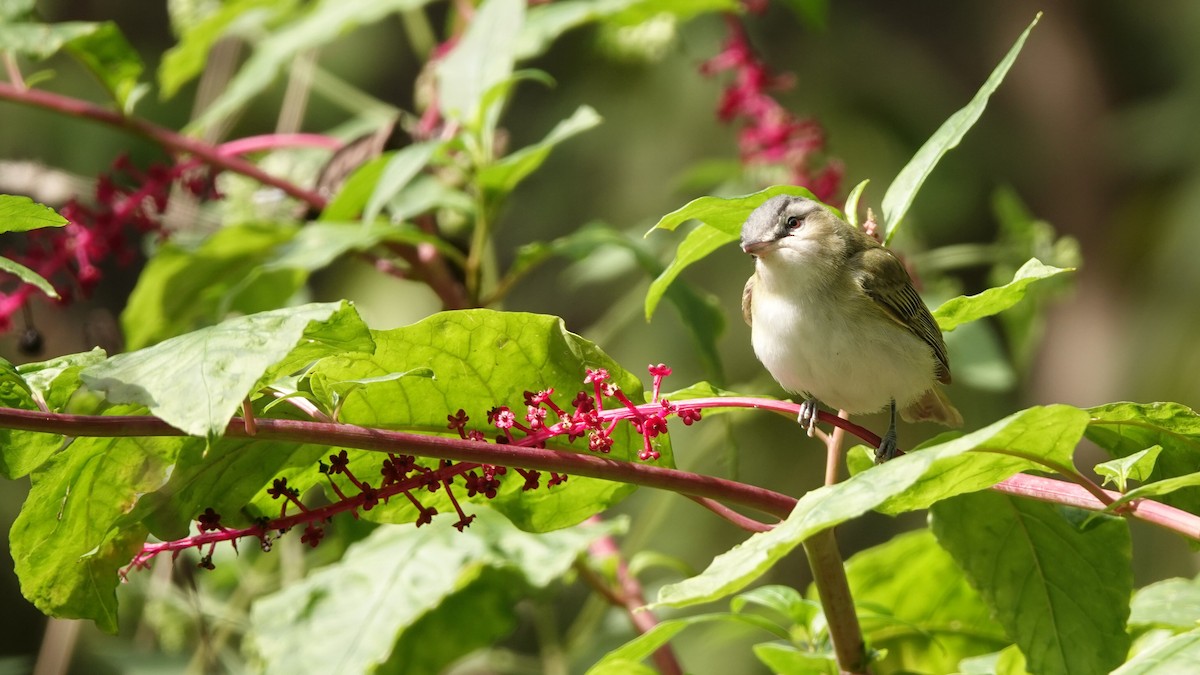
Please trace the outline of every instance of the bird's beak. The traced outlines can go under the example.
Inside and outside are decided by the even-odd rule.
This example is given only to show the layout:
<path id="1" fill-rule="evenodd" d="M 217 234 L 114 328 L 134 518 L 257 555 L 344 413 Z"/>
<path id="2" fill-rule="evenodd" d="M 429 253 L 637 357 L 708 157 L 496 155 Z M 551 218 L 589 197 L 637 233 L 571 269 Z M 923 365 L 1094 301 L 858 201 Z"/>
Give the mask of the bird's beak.
<path id="1" fill-rule="evenodd" d="M 744 252 L 753 256 L 757 256 L 762 251 L 774 244 L 776 242 L 767 240 L 769 241 L 764 241 L 742 242 L 741 247 Z"/>

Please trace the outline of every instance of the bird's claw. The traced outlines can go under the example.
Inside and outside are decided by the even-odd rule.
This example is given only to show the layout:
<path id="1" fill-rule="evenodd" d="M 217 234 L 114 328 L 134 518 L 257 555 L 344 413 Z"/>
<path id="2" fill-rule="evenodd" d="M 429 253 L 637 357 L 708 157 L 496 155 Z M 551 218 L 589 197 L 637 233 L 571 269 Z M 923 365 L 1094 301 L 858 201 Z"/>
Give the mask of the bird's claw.
<path id="1" fill-rule="evenodd" d="M 898 448 L 896 435 L 894 430 L 889 430 L 882 439 L 875 453 L 875 460 L 876 464 L 881 464 L 894 458 L 903 453 Z"/>
<path id="2" fill-rule="evenodd" d="M 818 400 L 814 398 L 807 398 L 801 403 L 797 420 L 801 426 L 805 428 L 809 437 L 813 437 L 818 415 L 820 404 Z"/>

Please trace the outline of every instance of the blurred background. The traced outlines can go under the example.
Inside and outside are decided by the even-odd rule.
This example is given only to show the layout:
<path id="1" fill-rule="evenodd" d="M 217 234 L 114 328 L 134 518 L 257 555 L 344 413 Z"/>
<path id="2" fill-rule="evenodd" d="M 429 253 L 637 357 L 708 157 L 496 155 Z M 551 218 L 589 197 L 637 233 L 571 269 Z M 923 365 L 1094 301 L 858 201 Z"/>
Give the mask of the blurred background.
<path id="1" fill-rule="evenodd" d="M 876 208 L 891 178 L 944 120 L 968 101 L 1037 11 L 1047 12 L 979 123 L 941 163 L 920 194 L 897 246 L 929 281 L 930 304 L 960 292 L 978 292 L 991 283 L 988 266 L 948 264 L 937 248 L 994 242 L 1002 226 L 996 205 L 1022 202 L 1027 211 L 1077 242 L 1083 264 L 1072 285 L 1037 299 L 1045 320 L 1032 323 L 1033 340 L 1017 342 L 998 319 L 950 341 L 957 382 L 949 390 L 971 430 L 1029 405 L 1059 402 L 1085 406 L 1121 400 L 1200 403 L 1200 266 L 1193 260 L 1200 249 L 1200 58 L 1200 4 L 1184 0 L 1136 4 L 1111 0 L 1065 0 L 1046 6 L 1024 0 L 996 4 L 844 1 L 829 3 L 824 28 L 798 19 L 781 1 L 744 21 L 753 45 L 774 70 L 794 76 L 794 86 L 776 95 L 795 115 L 814 118 L 826 131 L 826 153 L 845 167 L 839 199 L 861 180 L 872 180 L 861 203 Z M 502 121 L 515 148 L 537 140 L 582 103 L 595 107 L 605 123 L 563 145 L 515 192 L 498 225 L 500 256 L 511 260 L 520 244 L 558 237 L 596 220 L 640 235 L 663 215 L 712 190 L 696 168 L 737 161 L 737 130 L 718 121 L 715 110 L 726 80 L 699 74 L 698 65 L 720 52 L 726 29 L 720 17 L 710 15 L 632 37 L 590 27 L 570 33 L 528 66 L 546 70 L 558 83 L 553 89 L 523 84 Z M 738 303 L 752 260 L 731 245 L 684 273 L 683 281 L 715 296 L 728 324 L 718 343 L 723 373 L 708 371 L 673 308 L 663 306 L 648 324 L 641 305 L 649 279 L 627 254 L 605 250 L 579 261 L 553 261 L 520 283 L 504 304 L 505 309 L 557 314 L 636 373 L 648 363 L 666 362 L 675 369 L 667 390 L 707 379 L 735 391 L 784 395 L 753 357 Z M 139 164 L 162 158 L 158 148 L 110 128 L 0 102 L 0 192 L 68 196 L 128 152 Z M 739 412 L 672 434 L 681 468 L 731 477 L 797 496 L 822 483 L 823 447 L 782 418 Z M 678 496 L 641 491 L 618 509 L 634 518 L 627 549 L 658 551 L 698 570 L 745 535 Z M 419 68 L 394 17 L 350 34 L 319 52 L 321 66 L 381 100 L 411 111 Z M 106 268 L 105 282 L 93 297 L 65 309 L 35 302 L 33 316 L 46 341 L 42 359 L 120 340 L 110 333 L 139 270 Z M 376 329 L 408 324 L 440 308 L 423 286 L 390 280 L 350 261 L 320 273 L 310 284 L 313 299 L 353 298 Z M 164 3 L 48 0 L 37 5 L 46 21 L 116 20 L 152 69 L 174 40 Z M 46 620 L 21 597 L 6 553 L 0 566 L 0 656 L 36 653 Z M 1197 557 L 1182 541 L 1133 524 L 1137 583 L 1198 572 Z M 746 656 L 747 646 L 723 627 L 719 640 L 700 629 L 682 634 L 679 646 L 690 662 L 713 664 Z M 922 515 L 901 518 L 865 517 L 838 530 L 847 555 L 923 523 Z M 137 114 L 178 129 L 192 113 L 195 83 L 167 102 L 151 94 L 138 105 Z M 271 132 L 276 126 L 283 81 L 242 115 L 229 137 Z M 53 60 L 54 79 L 38 86 L 100 101 L 100 88 L 67 60 Z M 322 133 L 345 120 L 343 109 L 314 95 L 304 118 L 303 129 Z M 27 479 L 0 484 L 0 528 L 8 530 L 29 487 Z M 770 581 L 805 587 L 807 565 L 798 553 L 777 567 Z M 900 445 L 912 446 L 940 432 L 936 427 L 904 425 Z M 0 339 L 0 354 L 16 363 L 32 360 L 17 351 L 18 328 Z M 85 652 L 104 653 L 118 641 L 85 628 Z M 649 239 L 666 260 L 682 235 L 656 231 Z M 678 572 L 653 568 L 643 576 L 650 594 Z M 873 429 L 887 425 L 880 415 L 862 421 Z M 437 3 L 429 9 L 435 25 L 446 9 Z M 578 603 L 583 591 L 575 589 L 561 602 Z"/>

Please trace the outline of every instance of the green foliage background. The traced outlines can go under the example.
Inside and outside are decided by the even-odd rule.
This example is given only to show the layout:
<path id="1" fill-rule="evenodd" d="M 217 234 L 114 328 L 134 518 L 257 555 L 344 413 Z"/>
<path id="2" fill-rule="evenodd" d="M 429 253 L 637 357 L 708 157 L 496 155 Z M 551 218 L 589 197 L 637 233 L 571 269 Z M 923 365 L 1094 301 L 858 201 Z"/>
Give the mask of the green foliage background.
<path id="1" fill-rule="evenodd" d="M 1049 11 L 979 124 L 935 172 L 915 204 L 897 246 L 928 265 L 953 263 L 920 258 L 920 251 L 950 244 L 993 241 L 1012 205 L 996 188 L 1009 184 L 1032 212 L 1080 241 L 1084 261 L 1075 292 L 1052 308 L 1036 350 L 1015 353 L 1018 368 L 993 380 L 1013 387 L 954 386 L 950 392 L 974 429 L 1031 404 L 1058 402 L 1086 406 L 1117 400 L 1170 400 L 1200 406 L 1200 314 L 1194 310 L 1200 279 L 1194 253 L 1200 245 L 1200 151 L 1193 121 L 1200 118 L 1200 63 L 1194 57 L 1200 6 L 1184 0 L 1139 5 L 1105 0 L 1056 5 L 832 2 L 825 31 L 803 26 L 777 1 L 766 18 L 749 20 L 755 44 L 774 67 L 796 73 L 796 86 L 779 97 L 795 112 L 817 118 L 828 132 L 828 150 L 848 167 L 845 188 L 871 177 L 865 202 L 878 206 L 883 186 L 952 110 L 964 105 L 1037 8 Z M 707 17 L 688 23 L 658 63 L 620 57 L 613 34 L 587 28 L 567 35 L 531 64 L 557 78 L 556 88 L 524 84 L 500 123 L 511 132 L 511 148 L 535 143 L 584 104 L 594 107 L 604 122 L 557 148 L 517 190 L 495 226 L 509 256 L 519 243 L 553 239 L 597 220 L 637 233 L 702 191 L 701 167 L 736 157 L 736 136 L 713 115 L 722 84 L 699 76 L 695 66 L 718 51 L 723 34 L 719 19 Z M 632 370 L 639 363 L 667 361 L 676 371 L 668 387 L 707 378 L 706 361 L 670 310 L 644 323 L 640 303 L 648 282 L 634 256 L 614 253 L 576 263 L 552 261 L 516 286 L 505 308 L 554 314 Z M 821 483 L 823 456 L 816 441 L 798 440 L 785 420 L 738 415 L 675 434 L 676 462 L 683 468 L 726 475 L 798 496 Z M 157 148 L 91 123 L 0 102 L 0 158 L 33 158 L 91 177 L 126 150 L 140 163 L 158 157 Z M 635 516 L 626 546 L 661 551 L 698 570 L 745 536 L 679 498 L 641 491 L 617 509 Z M 417 64 L 394 18 L 344 36 L 322 51 L 322 66 L 380 98 L 411 109 Z M 753 357 L 737 306 L 750 261 L 728 246 L 686 271 L 683 277 L 716 295 L 729 320 L 718 349 L 730 386 L 743 391 L 778 391 Z M 386 280 L 349 262 L 318 274 L 312 285 L 313 300 L 354 299 L 374 329 L 411 324 L 439 306 L 424 287 Z M 115 20 L 153 71 L 171 37 L 162 3 L 39 2 L 46 20 Z M 87 349 L 84 325 L 96 307 L 119 312 L 138 270 L 114 271 L 96 299 L 63 313 L 35 309 L 50 355 Z M 1167 576 L 1195 576 L 1198 560 L 1178 539 L 1134 525 L 1136 584 Z M 46 620 L 21 599 L 10 567 L 0 571 L 0 624 L 0 655 L 30 653 Z M 678 645 L 691 662 L 735 669 L 753 639 L 722 628 L 681 632 Z M 869 516 L 841 526 L 843 548 L 859 551 L 923 520 Z M 148 95 L 138 103 L 138 113 L 177 128 L 188 121 L 195 82 L 166 103 Z M 239 120 L 235 136 L 272 130 L 282 82 Z M 103 98 L 99 86 L 76 68 L 51 60 L 58 74 L 46 87 Z M 24 498 L 27 482 L 0 483 L 0 528 L 7 532 Z M 306 117 L 305 128 L 325 130 L 342 120 L 343 112 L 316 97 Z M 791 555 L 774 570 L 774 578 L 792 583 L 808 574 L 802 556 Z M 977 292 L 995 281 L 967 269 L 960 291 Z M 900 440 L 910 444 L 935 434 L 932 428 L 906 427 Z M 20 363 L 13 334 L 0 341 L 0 355 Z M 88 633 L 85 637 L 97 651 L 112 647 L 111 639 Z M 652 586 L 675 575 L 651 570 L 643 576 Z M 0 193 L 12 172 L 0 168 Z"/>

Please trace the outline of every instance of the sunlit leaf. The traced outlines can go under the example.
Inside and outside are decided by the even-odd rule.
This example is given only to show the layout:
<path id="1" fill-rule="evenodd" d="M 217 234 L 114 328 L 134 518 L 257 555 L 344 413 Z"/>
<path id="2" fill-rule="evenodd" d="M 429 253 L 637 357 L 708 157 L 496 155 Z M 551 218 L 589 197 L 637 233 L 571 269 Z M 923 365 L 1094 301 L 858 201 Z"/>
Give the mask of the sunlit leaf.
<path id="1" fill-rule="evenodd" d="M 1156 482 L 1200 472 L 1200 416 L 1193 409 L 1178 403 L 1142 403 L 1120 402 L 1087 409 L 1092 418 L 1086 432 L 1087 438 L 1115 457 L 1126 457 L 1156 445 L 1162 448 L 1146 481 Z M 1164 495 L 1160 501 L 1194 513 L 1200 512 L 1200 490 L 1186 490 Z"/>
<path id="2" fill-rule="evenodd" d="M 116 633 L 118 569 L 126 565 L 147 537 L 144 529 L 138 527 L 114 528 L 115 522 L 132 507 L 139 495 L 158 486 L 179 448 L 195 439 L 169 438 L 79 438 L 33 473 L 30 493 L 9 534 L 14 565 L 24 596 L 51 617 L 92 619 L 104 631 Z M 112 414 L 128 414 L 132 409 L 114 408 Z"/>
<path id="3" fill-rule="evenodd" d="M 855 475 L 846 481 L 812 491 L 803 496 L 788 519 L 770 531 L 756 534 L 737 547 L 717 557 L 701 575 L 661 588 L 656 604 L 680 606 L 713 600 L 737 591 L 765 573 L 774 563 L 814 534 L 874 509 L 895 513 L 927 508 L 941 499 L 987 488 L 1022 470 L 1041 466 L 1033 458 L 1039 458 L 1058 463 L 1067 462 L 1087 423 L 1086 413 L 1074 407 L 1058 405 L 1024 410 L 977 431 L 943 443 L 915 451 Z"/>
<path id="4" fill-rule="evenodd" d="M 916 671 L 951 672 L 962 658 L 994 651 L 1009 643 L 1002 628 L 991 617 L 989 608 L 969 585 L 961 570 L 927 529 L 898 535 L 888 542 L 854 555 L 846 562 L 846 572 L 865 638 L 875 649 L 886 650 L 879 670 L 890 672 Z M 930 593 L 914 592 L 914 589 L 937 589 Z M 815 587 L 809 595 L 816 598 Z"/>
<path id="5" fill-rule="evenodd" d="M 65 225 L 69 222 L 51 208 L 35 202 L 28 197 L 16 195 L 0 195 L 0 233 L 7 232 L 22 232 L 47 227 L 60 227 Z"/>
<path id="6" fill-rule="evenodd" d="M 385 205 L 421 171 L 441 144 L 437 142 L 423 142 L 407 146 L 389 157 L 363 211 L 363 221 L 373 222 Z"/>
<path id="7" fill-rule="evenodd" d="M 58 299 L 60 296 L 51 284 L 43 277 L 29 268 L 8 258 L 0 257 L 0 271 L 6 272 L 17 277 L 22 281 L 36 287 L 45 294 L 51 298 Z"/>
<path id="8" fill-rule="evenodd" d="M 74 58 L 84 64 L 104 86 L 120 110 L 127 114 L 131 112 L 134 105 L 146 90 L 146 85 L 137 83 L 144 69 L 141 57 L 125 37 L 116 23 L 109 21 L 97 25 L 97 30 L 67 42 L 66 48 Z"/>
<path id="9" fill-rule="evenodd" d="M 1200 581 L 1193 579 L 1173 578 L 1157 582 L 1141 588 L 1134 594 L 1131 606 L 1129 621 L 1130 626 L 1143 627 L 1159 627 L 1180 630 L 1189 630 L 1195 628 L 1200 620 Z"/>
<path id="10" fill-rule="evenodd" d="M 481 186 L 501 194 L 508 194 L 526 177 L 542 164 L 556 145 L 569 138 L 594 127 L 601 122 L 601 118 L 595 110 L 588 106 L 581 106 L 568 118 L 558 123 L 543 140 L 514 152 L 480 171 L 478 179 Z"/>
<path id="11" fill-rule="evenodd" d="M 1124 492 L 1127 488 L 1127 481 L 1134 480 L 1141 482 L 1146 481 L 1151 474 L 1158 456 L 1162 450 L 1162 446 L 1156 445 L 1142 451 L 1123 457 L 1097 464 L 1094 468 L 1097 474 L 1103 477 L 1105 485 L 1114 484 L 1117 490 Z"/>
<path id="12" fill-rule="evenodd" d="M 1042 280 L 1052 278 L 1061 274 L 1073 272 L 1071 268 L 1059 268 L 1046 265 L 1035 258 L 1030 260 L 1018 270 L 1012 281 L 1004 286 L 988 289 L 976 295 L 956 297 L 944 303 L 932 313 L 943 331 L 951 331 L 963 324 L 999 313 L 1015 305 L 1024 298 L 1030 286 Z"/>
<path id="13" fill-rule="evenodd" d="M 459 533 L 449 519 L 438 519 L 422 527 L 383 527 L 349 548 L 341 560 L 311 573 L 304 579 L 255 602 L 251 609 L 249 639 L 252 653 L 279 672 L 372 672 L 386 662 L 403 663 L 405 673 L 435 675 L 457 657 L 502 638 L 517 625 L 515 603 L 527 594 L 557 582 L 593 539 L 612 531 L 613 527 L 579 527 L 538 535 L 523 533 L 496 513 L 481 507 L 470 527 Z M 369 617 L 370 630 L 363 630 L 363 617 Z"/>
<path id="14" fill-rule="evenodd" d="M 1131 640 L 1125 630 L 1133 582 L 1131 566 L 1132 549 L 1126 520 L 1106 516 L 1092 527 L 1080 529 L 1087 512 L 992 492 L 964 495 L 932 507 L 932 528 L 940 543 L 959 562 L 973 586 L 993 610 L 998 621 L 1027 657 L 1030 671 L 1038 673 L 1107 673 L 1124 661 Z"/>
<path id="15" fill-rule="evenodd" d="M 522 420 L 525 411 L 524 392 L 554 389 L 556 405 L 568 410 L 577 391 L 585 389 L 583 379 L 587 368 L 605 368 L 631 400 L 642 400 L 642 384 L 593 344 L 565 330 L 561 319 L 542 315 L 484 310 L 442 312 L 415 324 L 393 330 L 372 332 L 376 346 L 374 354 L 334 355 L 322 359 L 311 371 L 308 378 L 333 382 L 378 377 L 422 367 L 431 368 L 436 378 L 407 377 L 391 381 L 381 381 L 348 397 L 341 407 L 339 420 L 351 424 L 457 435 L 447 427 L 447 418 L 462 408 L 471 419 L 466 428 L 481 431 L 491 440 L 500 432 L 488 422 L 487 412 L 497 406 L 509 406 Z M 521 477 L 511 472 L 502 480 L 500 492 L 490 503 L 524 529 L 542 531 L 575 524 L 631 493 L 631 485 L 574 476 L 562 485 L 523 492 Z M 620 424 L 612 434 L 615 444 L 607 457 L 634 462 L 644 439 L 626 424 Z M 387 522 L 410 522 L 417 515 L 407 500 L 393 500 L 389 504 L 376 506 L 366 517 Z M 377 453 L 355 453 L 351 465 L 377 474 L 380 459 Z M 550 447 L 587 452 L 585 438 L 569 445 L 564 437 L 550 440 Z M 659 464 L 670 466 L 672 459 L 669 444 L 662 445 Z"/>
<path id="16" fill-rule="evenodd" d="M 152 414 L 188 434 L 200 436 L 220 436 L 242 402 L 270 369 L 300 346 L 321 344 L 320 337 L 323 331 L 337 332 L 348 324 L 365 330 L 353 309 L 344 303 L 324 303 L 260 313 L 231 319 L 220 324 L 175 337 L 148 348 L 118 355 L 83 370 L 82 379 L 91 389 L 103 392 L 108 400 L 118 403 L 135 403 L 147 406 Z"/>
<path id="17" fill-rule="evenodd" d="M 1182 673 L 1195 672 L 1200 666 L 1200 630 L 1194 630 L 1173 637 L 1162 643 L 1149 648 L 1139 653 L 1119 668 L 1112 671 L 1112 675 L 1158 675 L 1166 673 Z"/>

